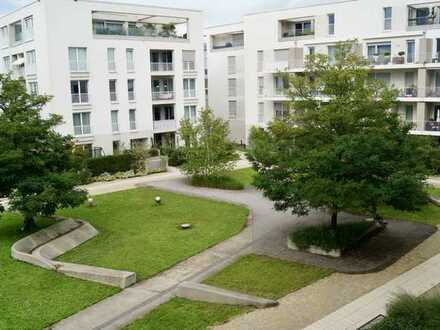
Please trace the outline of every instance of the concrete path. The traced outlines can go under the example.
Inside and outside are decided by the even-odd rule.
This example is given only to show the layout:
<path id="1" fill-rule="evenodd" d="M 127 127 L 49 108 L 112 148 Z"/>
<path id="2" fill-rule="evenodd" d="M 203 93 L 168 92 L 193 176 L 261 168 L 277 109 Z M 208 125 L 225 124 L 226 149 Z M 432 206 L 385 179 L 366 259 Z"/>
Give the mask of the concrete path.
<path id="1" fill-rule="evenodd" d="M 440 177 L 438 176 L 434 176 L 436 177 L 430 177 L 427 181 L 427 183 L 432 185 L 436 187 L 440 187 Z"/>

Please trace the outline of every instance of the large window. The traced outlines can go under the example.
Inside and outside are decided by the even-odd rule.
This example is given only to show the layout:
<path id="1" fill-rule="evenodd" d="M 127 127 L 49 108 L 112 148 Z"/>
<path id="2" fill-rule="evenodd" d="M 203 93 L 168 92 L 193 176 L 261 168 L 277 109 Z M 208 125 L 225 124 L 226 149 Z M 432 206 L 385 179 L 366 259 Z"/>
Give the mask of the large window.
<path id="1" fill-rule="evenodd" d="M 130 130 L 136 130 L 137 127 L 136 122 L 136 110 L 134 109 L 130 109 L 129 112 L 129 124 Z"/>
<path id="2" fill-rule="evenodd" d="M 73 119 L 74 133 L 76 136 L 83 135 L 87 135 L 91 134 L 90 113 L 91 112 L 83 112 L 81 113 L 74 113 L 73 115 Z"/>
<path id="3" fill-rule="evenodd" d="M 31 16 L 24 19 L 24 30 L 23 32 L 24 36 L 23 36 L 25 41 L 32 40 L 33 38 L 33 17 Z"/>
<path id="4" fill-rule="evenodd" d="M 335 48 L 336 50 L 335 46 L 328 46 L 328 60 L 329 64 L 335 64 L 335 59 L 336 61 L 335 54 Z"/>
<path id="5" fill-rule="evenodd" d="M 328 14 L 328 34 L 330 35 L 334 35 L 335 31 L 335 14 Z"/>
<path id="6" fill-rule="evenodd" d="M 237 81 L 234 77 L 233 79 L 228 79 L 228 96 L 231 97 L 236 97 L 237 95 Z"/>
<path id="7" fill-rule="evenodd" d="M 196 80 L 194 79 L 185 79 L 183 80 L 184 92 L 184 97 L 187 98 L 191 98 L 196 97 Z"/>
<path id="8" fill-rule="evenodd" d="M 26 73 L 29 74 L 35 74 L 36 72 L 36 55 L 35 50 L 30 51 L 26 52 Z"/>
<path id="9" fill-rule="evenodd" d="M 14 41 L 16 43 L 23 41 L 23 31 L 22 22 L 20 21 L 13 23 L 12 26 Z"/>
<path id="10" fill-rule="evenodd" d="M 392 7 L 386 7 L 383 9 L 384 13 L 384 30 L 391 30 L 392 28 Z"/>
<path id="11" fill-rule="evenodd" d="M 113 102 L 117 102 L 118 99 L 117 94 L 117 80 L 113 79 L 109 80 L 109 87 L 110 101 Z"/>
<path id="12" fill-rule="evenodd" d="M 75 72 L 82 72 L 87 71 L 87 48 L 83 48 L 69 47 L 69 59 L 70 71 Z"/>
<path id="13" fill-rule="evenodd" d="M 391 58 L 391 42 L 385 42 L 381 43 L 367 44 L 367 52 L 368 58 L 371 64 L 376 64 L 380 65 L 383 64 L 387 64 L 390 62 Z"/>
<path id="14" fill-rule="evenodd" d="M 237 101 L 229 101 L 228 104 L 228 116 L 230 120 L 235 120 L 237 117 Z"/>
<path id="15" fill-rule="evenodd" d="M 228 62 L 228 74 L 235 74 L 236 72 L 236 57 L 234 56 L 228 56 L 227 60 Z"/>
<path id="16" fill-rule="evenodd" d="M 112 132 L 117 132 L 119 131 L 119 127 L 118 112 L 117 110 L 112 110 L 111 112 L 111 116 Z"/>
<path id="17" fill-rule="evenodd" d="M 11 64 L 10 66 L 11 61 L 9 56 L 5 56 L 4 58 L 3 56 L 3 70 L 6 74 L 7 73 L 11 70 L 10 69 Z"/>
<path id="18" fill-rule="evenodd" d="M 8 28 L 7 26 L 4 26 L 0 28 L 0 47 L 3 47 L 8 46 L 9 43 Z"/>
<path id="19" fill-rule="evenodd" d="M 369 74 L 369 78 L 372 79 L 378 80 L 383 82 L 386 86 L 390 86 L 391 84 L 391 73 L 389 72 L 372 72 L 370 73 Z"/>
<path id="20" fill-rule="evenodd" d="M 413 40 L 408 40 L 407 43 L 407 55 L 406 59 L 407 63 L 414 63 L 415 59 L 415 41 Z"/>
<path id="21" fill-rule="evenodd" d="M 127 71 L 132 72 L 135 70 L 134 57 L 134 49 L 133 49 L 129 48 L 131 49 L 126 49 L 126 53 L 127 67 Z"/>
<path id="22" fill-rule="evenodd" d="M 264 51 L 260 50 L 257 53 L 257 68 L 258 72 L 262 72 L 264 67 Z"/>
<path id="23" fill-rule="evenodd" d="M 77 104 L 85 103 L 89 103 L 88 84 L 88 80 L 74 80 L 72 81 L 71 82 L 71 89 L 72 103 Z"/>
<path id="24" fill-rule="evenodd" d="M 185 120 L 189 120 L 191 123 L 195 123 L 197 120 L 197 106 L 195 105 L 189 105 L 184 107 L 184 116 Z"/>
<path id="25" fill-rule="evenodd" d="M 28 86 L 29 94 L 34 95 L 38 95 L 38 83 L 36 81 L 32 81 L 28 83 Z"/>
<path id="26" fill-rule="evenodd" d="M 134 101 L 135 99 L 135 80 L 133 79 L 129 79 L 127 80 L 128 92 L 128 97 L 129 101 Z"/>
<path id="27" fill-rule="evenodd" d="M 183 68 L 185 72 L 190 72 L 195 70 L 195 55 L 196 55 L 195 51 L 188 51 L 184 50 L 183 52 L 182 50 L 183 64 Z"/>
<path id="28" fill-rule="evenodd" d="M 259 96 L 263 96 L 264 94 L 264 77 L 258 77 L 258 94 Z"/>
<path id="29" fill-rule="evenodd" d="M 115 48 L 108 48 L 107 51 L 108 69 L 111 72 L 115 72 L 116 70 L 116 61 Z"/>
<path id="30" fill-rule="evenodd" d="M 264 123 L 265 119 L 265 111 L 264 104 L 265 103 L 261 102 L 259 103 L 258 104 L 258 122 L 260 123 Z"/>
<path id="31" fill-rule="evenodd" d="M 405 108 L 405 121 L 408 122 L 413 122 L 413 105 L 406 105 Z"/>

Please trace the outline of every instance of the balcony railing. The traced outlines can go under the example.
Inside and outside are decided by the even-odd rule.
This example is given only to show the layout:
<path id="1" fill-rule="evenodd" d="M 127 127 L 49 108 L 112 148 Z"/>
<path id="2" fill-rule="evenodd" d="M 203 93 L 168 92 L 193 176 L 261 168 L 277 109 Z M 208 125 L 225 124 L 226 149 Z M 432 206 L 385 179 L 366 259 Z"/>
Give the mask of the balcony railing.
<path id="1" fill-rule="evenodd" d="M 151 65 L 151 71 L 155 72 L 166 71 L 173 71 L 173 63 L 169 62 L 152 62 Z"/>
<path id="2" fill-rule="evenodd" d="M 424 126 L 426 131 L 439 131 L 440 133 L 440 121 L 426 121 Z"/>
<path id="3" fill-rule="evenodd" d="M 135 92 L 128 92 L 128 100 L 130 101 L 134 101 L 135 99 Z"/>
<path id="4" fill-rule="evenodd" d="M 422 16 L 424 17 L 409 18 L 408 21 L 408 26 L 418 26 L 431 25 L 440 24 L 440 18 L 435 16 Z"/>
<path id="5" fill-rule="evenodd" d="M 183 64 L 183 68 L 184 72 L 190 72 L 195 71 L 195 62 L 193 61 L 184 61 Z"/>
<path id="6" fill-rule="evenodd" d="M 75 104 L 86 104 L 90 103 L 90 95 L 86 93 L 83 93 L 79 94 L 73 94 L 71 95 L 72 99 L 72 103 Z"/>
<path id="7" fill-rule="evenodd" d="M 405 87 L 399 91 L 399 96 L 402 97 L 417 97 L 417 87 Z"/>
<path id="8" fill-rule="evenodd" d="M 156 131 L 175 131 L 176 129 L 176 121 L 174 120 L 161 120 L 157 121 L 153 121 L 153 130 Z"/>
<path id="9" fill-rule="evenodd" d="M 195 89 L 192 89 L 188 90 L 184 90 L 184 97 L 187 98 L 195 98 L 196 96 L 196 91 Z"/>
<path id="10" fill-rule="evenodd" d="M 244 45 L 244 40 L 240 40 L 242 41 L 230 41 L 223 43 L 214 43 L 212 47 L 214 49 L 220 49 L 238 47 L 243 47 Z"/>
<path id="11" fill-rule="evenodd" d="M 314 35 L 315 32 L 314 29 L 302 29 L 304 30 L 299 30 L 287 31 L 282 33 L 282 38 L 290 38 L 297 37 Z"/>
<path id="12" fill-rule="evenodd" d="M 74 135 L 77 136 L 86 135 L 90 135 L 91 133 L 91 126 L 89 125 L 74 125 Z"/>
<path id="13" fill-rule="evenodd" d="M 152 95 L 153 100 L 169 100 L 174 99 L 175 95 L 175 92 L 173 91 L 154 91 L 153 90 Z"/>
<path id="14" fill-rule="evenodd" d="M 369 56 L 368 58 L 369 64 L 374 65 L 387 65 L 391 63 L 391 56 L 387 55 L 379 55 L 377 56 Z"/>
<path id="15" fill-rule="evenodd" d="M 274 92 L 274 96 L 279 97 L 283 97 L 288 96 L 288 92 L 287 88 L 275 88 Z"/>
<path id="16" fill-rule="evenodd" d="M 440 97 L 440 87 L 430 87 L 426 89 L 426 96 L 429 97 Z"/>
<path id="17" fill-rule="evenodd" d="M 102 25 L 98 23 L 93 23 L 93 31 L 95 35 L 107 35 L 124 36 L 141 37 L 156 38 L 179 39 L 188 39 L 187 33 L 179 33 L 174 30 L 170 30 L 161 28 L 162 24 L 160 24 L 149 26 L 137 26 L 129 25 L 127 29 L 125 25 L 107 27 Z"/>

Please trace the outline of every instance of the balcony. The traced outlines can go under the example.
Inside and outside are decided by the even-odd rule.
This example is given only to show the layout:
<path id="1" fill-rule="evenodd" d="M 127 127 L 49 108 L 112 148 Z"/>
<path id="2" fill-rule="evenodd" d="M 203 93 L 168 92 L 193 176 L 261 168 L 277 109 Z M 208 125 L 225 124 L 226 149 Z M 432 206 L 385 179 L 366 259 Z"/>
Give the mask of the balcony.
<path id="1" fill-rule="evenodd" d="M 417 87 L 405 87 L 399 91 L 399 96 L 402 97 L 417 97 L 418 93 L 417 92 Z"/>
<path id="2" fill-rule="evenodd" d="M 391 56 L 389 55 L 379 55 L 377 56 L 370 56 L 368 57 L 368 61 L 370 65 L 387 65 L 391 63 Z"/>
<path id="3" fill-rule="evenodd" d="M 150 66 L 151 66 L 151 71 L 154 72 L 160 72 L 173 71 L 174 69 L 173 63 L 167 62 L 152 62 Z"/>
<path id="4" fill-rule="evenodd" d="M 408 30 L 414 30 L 426 28 L 426 26 L 431 26 L 440 25 L 440 2 L 433 2 L 429 3 L 425 3 L 408 5 Z"/>
<path id="5" fill-rule="evenodd" d="M 157 132 L 176 131 L 176 122 L 173 118 L 172 120 L 165 120 L 153 121 L 153 129 L 156 133 Z"/>
<path id="6" fill-rule="evenodd" d="M 169 100 L 171 100 L 175 98 L 175 92 L 173 91 L 153 91 L 152 94 L 152 99 L 156 101 Z"/>
<path id="7" fill-rule="evenodd" d="M 440 87 L 428 87 L 426 90 L 426 96 L 429 97 L 440 97 Z"/>
<path id="8" fill-rule="evenodd" d="M 426 121 L 425 124 L 425 131 L 431 131 L 440 132 L 440 122 L 438 121 Z"/>
<path id="9" fill-rule="evenodd" d="M 90 95 L 86 93 L 83 93 L 79 94 L 71 94 L 72 103 L 75 104 L 89 104 L 90 102 Z"/>
<path id="10" fill-rule="evenodd" d="M 216 35 L 211 37 L 212 49 L 215 50 L 219 49 L 232 48 L 243 47 L 244 45 L 244 33 L 242 32 L 236 32 L 232 33 L 222 34 Z"/>
<path id="11" fill-rule="evenodd" d="M 279 22 L 280 30 L 280 40 L 302 37 L 314 36 L 315 32 L 314 25 L 314 19 L 302 20 L 288 19 L 286 20 L 282 20 Z"/>

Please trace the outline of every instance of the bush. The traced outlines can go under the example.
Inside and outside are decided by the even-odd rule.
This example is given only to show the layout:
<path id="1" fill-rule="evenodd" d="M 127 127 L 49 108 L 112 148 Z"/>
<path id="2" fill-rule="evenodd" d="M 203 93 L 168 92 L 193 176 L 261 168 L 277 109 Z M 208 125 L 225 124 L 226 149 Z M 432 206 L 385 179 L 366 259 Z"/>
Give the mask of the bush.
<path id="1" fill-rule="evenodd" d="M 381 330 L 432 329 L 440 329 L 440 296 L 428 297 L 418 297 L 418 298 L 408 295 L 401 295 L 388 307 L 387 316 L 383 321 L 373 327 L 372 330 Z"/>
<path id="2" fill-rule="evenodd" d="M 337 226 L 336 230 L 332 229 L 330 225 L 312 226 L 293 232 L 290 236 L 291 240 L 296 244 L 299 249 L 307 250 L 311 245 L 319 247 L 328 252 L 332 250 L 339 249 L 343 250 L 355 246 L 359 241 L 360 237 L 362 237 L 373 224 L 365 221 L 351 223 L 341 224 Z"/>
<path id="3" fill-rule="evenodd" d="M 209 176 L 193 176 L 190 183 L 194 186 L 220 189 L 231 190 L 244 190 L 244 185 L 238 181 L 233 178 L 224 176 L 217 177 Z"/>
<path id="4" fill-rule="evenodd" d="M 113 174 L 119 172 L 125 172 L 131 170 L 134 159 L 131 153 L 124 153 L 122 154 L 90 159 L 87 162 L 87 167 L 90 171 L 93 177 L 95 177 L 105 173 Z"/>
<path id="5" fill-rule="evenodd" d="M 183 165 L 185 162 L 185 155 L 183 147 L 173 148 L 166 147 L 161 149 L 161 154 L 164 155 L 168 156 L 168 164 L 171 166 L 177 167 Z"/>

